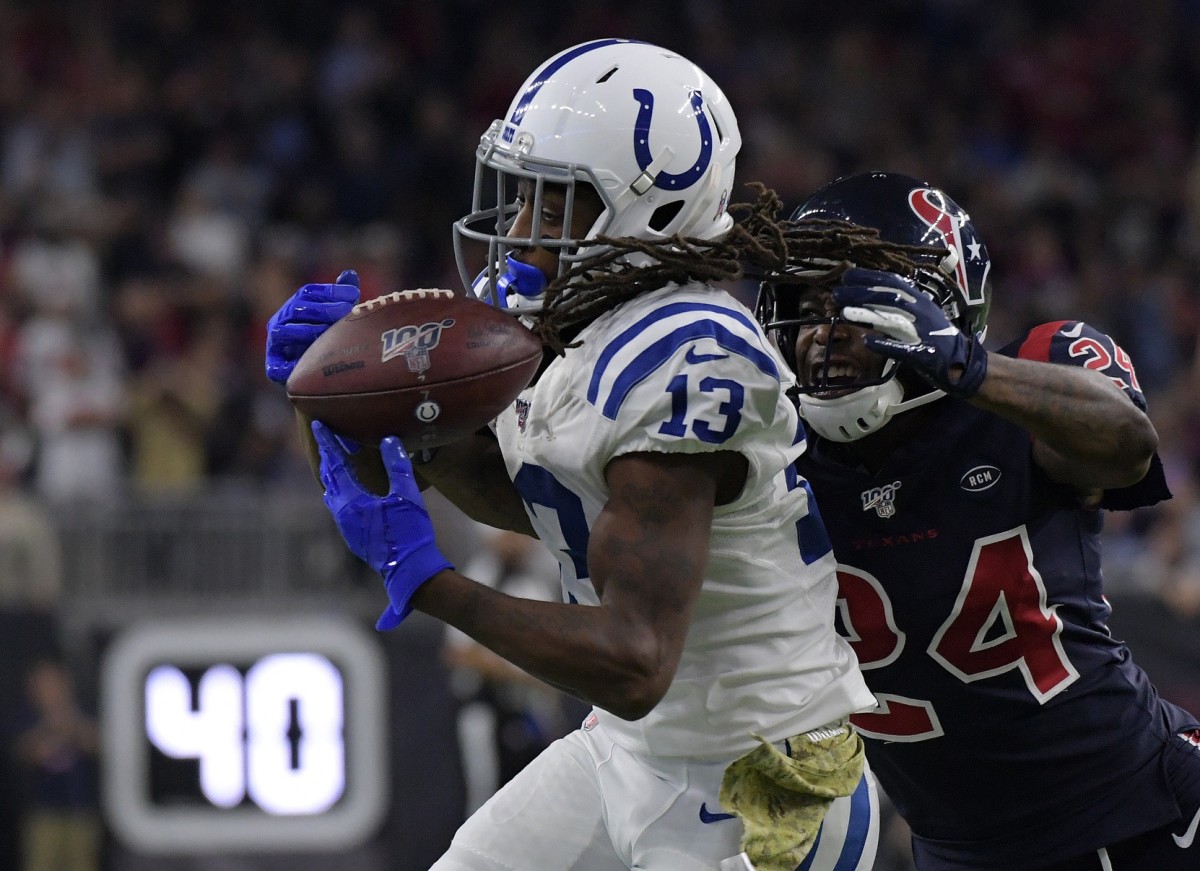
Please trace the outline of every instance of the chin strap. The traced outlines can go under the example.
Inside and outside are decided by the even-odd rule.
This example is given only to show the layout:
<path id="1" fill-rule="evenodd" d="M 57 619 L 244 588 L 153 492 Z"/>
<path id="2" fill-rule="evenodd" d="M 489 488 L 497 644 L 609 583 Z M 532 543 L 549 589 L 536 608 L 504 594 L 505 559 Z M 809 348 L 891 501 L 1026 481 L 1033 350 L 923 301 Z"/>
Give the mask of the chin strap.
<path id="1" fill-rule="evenodd" d="M 947 395 L 943 390 L 934 388 L 928 392 L 896 404 L 893 409 L 893 414 L 902 413 L 930 403 Z"/>

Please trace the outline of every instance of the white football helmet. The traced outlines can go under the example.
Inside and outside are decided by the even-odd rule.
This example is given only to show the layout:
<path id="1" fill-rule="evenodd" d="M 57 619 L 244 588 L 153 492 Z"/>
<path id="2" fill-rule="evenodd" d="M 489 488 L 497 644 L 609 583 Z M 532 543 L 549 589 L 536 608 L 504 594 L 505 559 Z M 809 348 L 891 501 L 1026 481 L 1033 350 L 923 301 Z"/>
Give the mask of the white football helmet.
<path id="1" fill-rule="evenodd" d="M 514 250 L 536 247 L 558 250 L 560 272 L 603 251 L 600 246 L 584 244 L 599 235 L 659 240 L 678 234 L 703 239 L 717 239 L 734 225 L 726 209 L 741 141 L 736 119 L 723 92 L 699 67 L 674 52 L 646 43 L 620 39 L 603 39 L 577 45 L 550 58 L 527 79 L 502 119 L 495 120 L 480 140 L 471 212 L 454 224 L 455 253 L 463 283 L 494 304 L 527 310 L 541 308 L 546 281 L 539 271 L 510 256 Z M 603 212 L 582 238 L 546 238 L 540 231 L 540 199 L 546 184 L 566 187 L 565 226 L 569 227 L 578 182 L 590 184 L 603 202 Z M 529 236 L 507 235 L 517 213 L 516 183 L 525 178 L 534 183 L 533 224 Z M 486 264 L 481 274 L 469 264 L 465 240 L 487 243 Z M 625 261 L 636 266 L 638 255 L 629 255 Z"/>

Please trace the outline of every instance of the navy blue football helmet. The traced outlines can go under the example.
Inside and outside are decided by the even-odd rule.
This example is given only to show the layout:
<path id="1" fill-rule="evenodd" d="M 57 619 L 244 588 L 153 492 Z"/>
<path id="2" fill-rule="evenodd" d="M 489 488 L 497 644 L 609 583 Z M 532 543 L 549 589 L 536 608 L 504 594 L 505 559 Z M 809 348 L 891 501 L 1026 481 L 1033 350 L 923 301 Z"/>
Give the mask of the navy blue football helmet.
<path id="1" fill-rule="evenodd" d="M 941 306 L 954 326 L 983 341 L 990 302 L 990 258 L 968 214 L 941 190 L 921 180 L 900 173 L 868 172 L 841 177 L 812 194 L 791 216 L 791 221 L 838 220 L 877 230 L 883 241 L 929 249 L 928 258 L 915 257 L 919 269 L 913 280 Z M 820 434 L 839 441 L 852 441 L 878 429 L 894 415 L 944 395 L 913 379 L 897 378 L 898 365 L 890 359 L 881 377 L 847 384 L 843 380 L 834 385 L 820 378 L 813 384 L 800 384 L 795 388 L 802 415 Z M 839 314 L 817 319 L 799 317 L 796 285 L 766 281 L 760 289 L 756 315 L 794 369 L 794 343 L 799 327 L 839 323 Z"/>

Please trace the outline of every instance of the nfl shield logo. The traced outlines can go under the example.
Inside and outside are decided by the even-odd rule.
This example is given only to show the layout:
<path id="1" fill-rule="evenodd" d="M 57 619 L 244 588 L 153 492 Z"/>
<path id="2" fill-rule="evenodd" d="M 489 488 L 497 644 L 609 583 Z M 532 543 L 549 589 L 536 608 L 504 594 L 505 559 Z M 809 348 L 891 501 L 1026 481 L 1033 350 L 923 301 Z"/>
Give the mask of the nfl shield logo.
<path id="1" fill-rule="evenodd" d="M 901 482 L 897 481 L 890 484 L 879 487 L 872 488 L 861 493 L 862 507 L 865 512 L 873 508 L 880 518 L 889 518 L 895 515 L 896 511 L 895 502 L 896 492 L 901 488 Z"/>
<path id="2" fill-rule="evenodd" d="M 518 429 L 521 433 L 525 433 L 527 419 L 530 408 L 530 402 L 522 399 L 518 399 L 515 406 Z"/>

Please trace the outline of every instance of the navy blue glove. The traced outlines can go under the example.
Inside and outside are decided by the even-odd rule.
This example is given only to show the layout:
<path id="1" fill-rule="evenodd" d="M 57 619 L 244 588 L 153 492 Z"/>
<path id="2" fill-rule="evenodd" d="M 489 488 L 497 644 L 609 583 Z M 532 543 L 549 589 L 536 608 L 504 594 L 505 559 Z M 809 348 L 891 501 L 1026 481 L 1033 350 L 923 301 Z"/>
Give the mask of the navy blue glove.
<path id="1" fill-rule="evenodd" d="M 432 524 L 413 474 L 411 463 L 398 437 L 388 437 L 381 442 L 381 456 L 388 473 L 390 492 L 380 497 L 363 488 L 354 475 L 349 462 L 349 455 L 330 429 L 320 422 L 313 422 L 312 428 L 320 454 L 320 477 L 325 489 L 324 500 L 350 550 L 383 577 L 390 604 L 377 621 L 376 628 L 381 631 L 395 628 L 411 611 L 410 599 L 420 586 L 442 570 L 454 568 L 437 548 Z"/>
<path id="2" fill-rule="evenodd" d="M 976 337 L 966 335 L 952 323 L 939 305 L 909 279 L 894 273 L 852 267 L 842 276 L 840 285 L 833 290 L 833 298 L 846 320 L 869 327 L 884 335 L 866 334 L 863 341 L 870 350 L 908 366 L 933 386 L 954 397 L 965 399 L 977 394 L 987 372 L 987 353 Z"/>
<path id="3" fill-rule="evenodd" d="M 310 345 L 331 325 L 349 313 L 359 298 L 359 277 L 353 269 L 341 272 L 334 284 L 307 284 L 300 288 L 269 320 L 267 328 L 266 359 L 266 374 L 269 379 L 280 384 L 286 383 L 297 362 Z"/>

